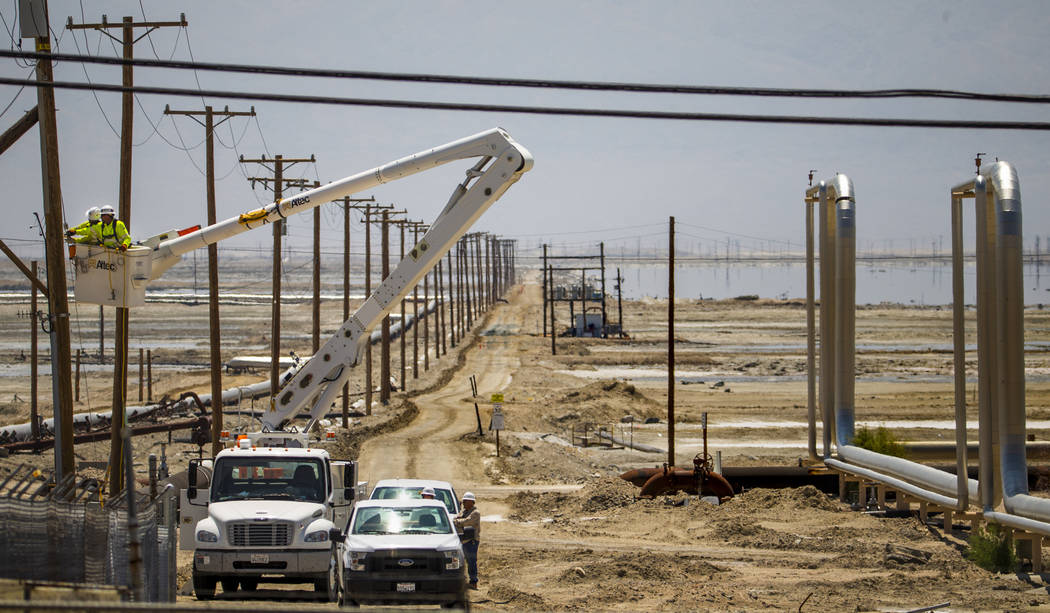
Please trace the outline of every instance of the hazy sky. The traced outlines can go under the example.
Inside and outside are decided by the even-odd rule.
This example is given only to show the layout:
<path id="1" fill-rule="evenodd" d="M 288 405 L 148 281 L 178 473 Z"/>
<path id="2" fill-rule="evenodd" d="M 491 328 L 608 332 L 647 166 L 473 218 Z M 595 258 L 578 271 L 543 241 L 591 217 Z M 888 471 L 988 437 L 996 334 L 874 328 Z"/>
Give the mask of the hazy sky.
<path id="1" fill-rule="evenodd" d="M 131 16 L 166 22 L 185 12 L 189 27 L 160 29 L 134 46 L 137 57 L 221 62 L 477 76 L 675 84 L 837 89 L 926 88 L 1050 94 L 1050 4 L 1042 0 L 999 2 L 743 2 L 299 2 L 52 2 L 49 15 L 59 52 L 117 55 L 116 47 L 97 32 L 65 30 L 67 16 L 80 23 Z M 686 247 L 738 238 L 745 249 L 759 237 L 774 246 L 803 241 L 803 196 L 810 168 L 823 180 L 841 171 L 855 182 L 859 245 L 894 240 L 897 247 L 949 239 L 948 188 L 972 175 L 976 151 L 1012 162 L 1019 171 L 1027 242 L 1049 233 L 1050 135 L 1046 132 L 845 127 L 569 117 L 490 113 L 407 110 L 208 99 L 210 105 L 243 111 L 254 105 L 258 121 L 235 118 L 217 131 L 218 215 L 223 220 L 270 200 L 260 187 L 253 191 L 244 176 L 266 172 L 255 166 L 241 168 L 237 155 L 317 156 L 317 165 L 295 165 L 289 173 L 327 182 L 499 125 L 533 153 L 536 165 L 480 221 L 476 228 L 534 243 L 542 238 L 572 246 L 605 240 L 609 251 L 664 242 L 668 215 L 675 215 Z M 762 114 L 1050 121 L 1048 106 L 907 99 L 839 101 L 611 93 L 259 77 L 201 72 L 196 76 L 204 89 L 546 106 Z M 202 99 L 141 94 L 135 118 L 132 232 L 137 238 L 205 220 L 203 128 L 186 117 L 163 117 L 163 109 L 201 110 Z M 78 224 L 88 206 L 117 202 L 120 95 L 61 90 L 57 94 L 62 184 L 67 221 Z M 41 252 L 33 217 L 41 208 L 39 142 L 35 129 L 0 157 L 7 216 L 0 237 L 30 258 Z M 430 222 L 467 166 L 452 165 L 375 189 L 368 194 Z M 66 62 L 55 66 L 56 80 L 120 83 L 120 68 Z M 0 121 L 4 130 L 36 103 L 34 90 L 0 85 L 0 110 L 15 99 Z M 195 88 L 193 71 L 138 68 L 135 83 Z M 341 219 L 333 208 L 324 217 L 324 249 L 339 251 Z M 311 215 L 291 220 L 291 242 L 309 248 Z M 232 246 L 267 246 L 270 232 L 258 229 L 228 243 Z M 3 58 L 0 73 L 9 78 L 32 75 L 25 63 Z M 2 0 L 0 13 L 17 38 L 16 0 Z"/>

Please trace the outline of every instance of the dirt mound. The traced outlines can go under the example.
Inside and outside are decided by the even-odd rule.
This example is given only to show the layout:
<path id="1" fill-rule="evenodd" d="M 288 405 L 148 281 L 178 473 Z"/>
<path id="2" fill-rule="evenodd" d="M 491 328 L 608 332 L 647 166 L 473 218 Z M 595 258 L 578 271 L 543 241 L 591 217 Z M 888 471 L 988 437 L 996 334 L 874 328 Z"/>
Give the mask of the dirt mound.
<path id="1" fill-rule="evenodd" d="M 630 415 L 639 420 L 649 417 L 660 417 L 663 413 L 663 408 L 655 401 L 648 397 L 632 384 L 621 381 L 609 380 L 601 380 L 568 392 L 554 399 L 554 409 L 548 412 L 550 423 L 562 428 L 577 422 L 617 422 L 626 415 Z"/>
<path id="2" fill-rule="evenodd" d="M 500 582 L 495 582 L 487 589 L 487 593 L 490 599 L 496 604 L 511 604 L 515 609 L 530 610 L 549 610 L 550 606 L 543 597 L 536 594 L 519 590 L 506 583 Z"/>
<path id="3" fill-rule="evenodd" d="M 738 495 L 726 503 L 725 508 L 753 513 L 759 511 L 775 509 L 789 511 L 815 509 L 832 512 L 838 512 L 842 510 L 843 506 L 812 485 L 807 485 L 799 488 L 770 489 L 762 488 L 756 488 Z"/>
<path id="4" fill-rule="evenodd" d="M 632 484 L 617 477 L 600 477 L 588 482 L 577 494 L 581 502 L 581 510 L 588 513 L 604 511 L 615 508 L 629 506 L 634 503 L 638 489 Z"/>
<path id="5" fill-rule="evenodd" d="M 558 493 L 554 492 L 538 493 L 518 492 L 509 496 L 506 500 L 513 510 L 509 515 L 510 519 L 518 521 L 534 521 L 566 515 L 593 514 L 633 505 L 635 501 L 636 487 L 617 477 L 597 477 L 591 479 L 579 491 L 571 493 Z"/>
<path id="6" fill-rule="evenodd" d="M 486 472 L 494 483 L 513 482 L 523 484 L 546 484 L 581 483 L 590 478 L 597 472 L 606 472 L 604 468 L 566 444 L 545 441 L 542 436 L 536 439 L 526 439 L 505 433 L 501 439 L 501 456 L 486 466 Z"/>
<path id="7" fill-rule="evenodd" d="M 558 578 L 558 582 L 574 584 L 602 582 L 612 580 L 643 581 L 666 581 L 670 579 L 686 580 L 712 576 L 724 570 L 696 556 L 639 551 L 628 554 L 620 554 L 615 557 L 588 555 L 585 549 L 582 555 L 576 556 L 580 563 L 564 571 Z"/>

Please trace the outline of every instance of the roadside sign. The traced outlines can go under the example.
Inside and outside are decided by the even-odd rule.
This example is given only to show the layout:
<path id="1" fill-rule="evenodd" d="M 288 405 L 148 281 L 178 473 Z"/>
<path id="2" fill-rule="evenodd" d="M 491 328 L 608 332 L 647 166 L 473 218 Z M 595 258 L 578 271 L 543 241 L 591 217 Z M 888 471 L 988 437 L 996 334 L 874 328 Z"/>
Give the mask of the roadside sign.
<path id="1" fill-rule="evenodd" d="M 490 430 L 499 431 L 504 429 L 504 415 L 502 412 L 502 408 L 500 404 L 495 404 L 493 410 L 490 423 Z"/>
<path id="2" fill-rule="evenodd" d="M 493 393 L 491 396 L 491 402 L 494 403 L 503 403 L 504 401 L 504 395 L 501 393 Z"/>

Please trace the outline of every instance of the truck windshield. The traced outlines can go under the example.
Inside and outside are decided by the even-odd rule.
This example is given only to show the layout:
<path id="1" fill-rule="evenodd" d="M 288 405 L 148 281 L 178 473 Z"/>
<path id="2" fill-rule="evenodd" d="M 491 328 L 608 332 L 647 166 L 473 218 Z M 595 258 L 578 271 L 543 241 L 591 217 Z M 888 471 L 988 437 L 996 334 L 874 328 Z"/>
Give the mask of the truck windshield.
<path id="1" fill-rule="evenodd" d="M 211 490 L 211 502 L 217 502 L 242 499 L 284 499 L 317 502 L 323 502 L 325 489 L 323 465 L 319 459 L 270 458 L 264 457 L 238 458 L 222 458 L 216 463 Z"/>
<path id="2" fill-rule="evenodd" d="M 364 535 L 385 534 L 448 534 L 452 532 L 451 525 L 447 514 L 442 508 L 434 506 L 425 507 L 375 507 L 359 508 L 355 516 L 352 533 Z"/>
<path id="3" fill-rule="evenodd" d="M 421 487 L 376 487 L 371 496 L 372 499 L 397 499 L 401 500 L 416 499 L 422 499 Z M 435 498 L 443 503 L 451 514 L 456 513 L 453 493 L 448 490 L 439 488 L 435 488 Z"/>

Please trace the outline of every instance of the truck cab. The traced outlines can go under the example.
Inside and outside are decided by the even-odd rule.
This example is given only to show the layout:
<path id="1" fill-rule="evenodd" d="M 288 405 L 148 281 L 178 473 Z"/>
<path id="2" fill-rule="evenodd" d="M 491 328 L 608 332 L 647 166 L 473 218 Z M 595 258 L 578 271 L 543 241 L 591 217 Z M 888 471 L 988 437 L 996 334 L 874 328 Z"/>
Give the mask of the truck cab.
<path id="1" fill-rule="evenodd" d="M 214 597 L 216 585 L 221 584 L 225 594 L 241 589 L 254 592 L 260 582 L 312 583 L 320 599 L 331 601 L 335 595 L 335 580 L 331 553 L 330 530 L 345 528 L 355 500 L 362 498 L 368 484 L 356 484 L 355 464 L 332 460 L 326 449 L 288 445 L 299 441 L 268 433 L 266 438 L 241 438 L 236 447 L 221 451 L 206 467 L 211 469 L 210 488 L 202 490 L 196 487 L 196 466 L 191 462 L 189 487 L 182 494 L 183 519 L 180 546 L 194 549 L 193 579 L 196 598 L 204 600 Z"/>

